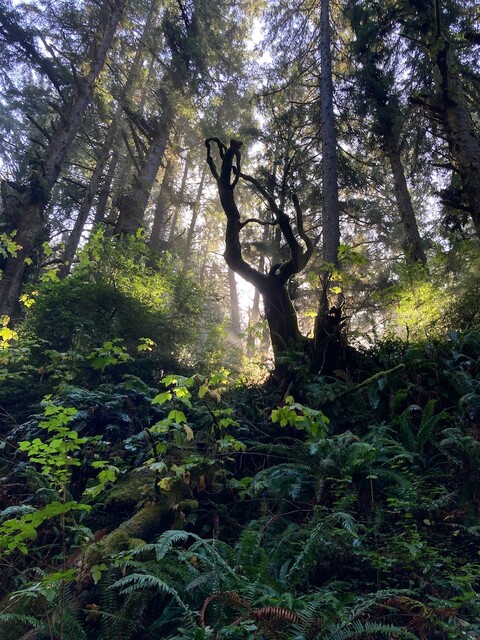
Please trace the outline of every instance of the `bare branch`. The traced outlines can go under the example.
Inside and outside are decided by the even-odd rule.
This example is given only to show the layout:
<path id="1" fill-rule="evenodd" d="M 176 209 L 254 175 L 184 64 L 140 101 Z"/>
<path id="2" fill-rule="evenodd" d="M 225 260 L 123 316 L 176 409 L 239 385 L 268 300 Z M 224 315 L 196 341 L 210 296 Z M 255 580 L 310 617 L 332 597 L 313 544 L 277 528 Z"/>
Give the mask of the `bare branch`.
<path id="1" fill-rule="evenodd" d="M 303 220 L 303 212 L 301 208 L 297 194 L 293 192 L 292 197 L 292 202 L 293 202 L 297 217 L 297 227 L 298 233 L 300 237 L 304 242 L 306 246 L 306 253 L 308 253 L 308 259 L 309 259 L 313 251 L 314 246 L 313 242 L 306 233 L 304 229 Z"/>
<path id="2" fill-rule="evenodd" d="M 276 220 L 274 221 L 263 221 L 259 219 L 254 218 L 250 218 L 246 220 L 242 222 L 241 221 L 240 228 L 242 228 L 245 226 L 250 223 L 256 223 L 260 225 L 267 226 L 275 226 L 278 224 Z"/>

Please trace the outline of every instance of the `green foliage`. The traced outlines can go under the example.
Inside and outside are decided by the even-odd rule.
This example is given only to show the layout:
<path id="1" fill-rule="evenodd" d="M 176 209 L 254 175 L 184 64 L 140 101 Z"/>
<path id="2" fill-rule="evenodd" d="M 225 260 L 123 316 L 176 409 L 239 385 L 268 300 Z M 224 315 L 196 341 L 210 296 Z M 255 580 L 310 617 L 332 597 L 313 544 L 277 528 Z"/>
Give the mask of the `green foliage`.
<path id="1" fill-rule="evenodd" d="M 37 438 L 31 441 L 21 441 L 18 446 L 19 450 L 26 453 L 30 461 L 40 467 L 40 473 L 48 477 L 52 487 L 61 493 L 71 476 L 71 466 L 80 466 L 80 461 L 72 455 L 78 451 L 88 439 L 79 437 L 77 432 L 67 426 L 76 413 L 76 409 L 71 407 L 61 407 L 46 403 L 44 414 L 46 420 L 39 422 L 39 427 L 47 432 L 51 436 L 45 440 Z"/>
<path id="2" fill-rule="evenodd" d="M 152 445 L 152 456 L 145 462 L 156 474 L 156 483 L 159 489 L 169 492 L 176 481 L 190 482 L 193 478 L 200 482 L 208 468 L 212 472 L 214 468 L 222 465 L 224 456 L 230 452 L 238 452 L 246 450 L 246 445 L 231 434 L 241 425 L 234 417 L 234 410 L 230 407 L 223 407 L 222 392 L 226 389 L 229 373 L 223 369 L 211 374 L 208 378 L 199 374 L 189 377 L 175 375 L 171 374 L 163 378 L 161 384 L 168 389 L 156 395 L 152 400 L 152 405 L 159 406 L 168 411 L 164 417 L 145 430 Z M 185 458 L 183 464 L 167 464 L 161 457 L 168 453 L 175 458 L 174 449 L 183 450 Z M 195 449 L 199 440 L 208 442 L 210 449 L 208 458 L 197 453 Z"/>
<path id="3" fill-rule="evenodd" d="M 18 245 L 14 239 L 17 232 L 15 230 L 10 233 L 2 232 L 0 235 L 0 257 L 6 258 L 9 256 L 16 257 L 18 251 L 21 247 Z"/>
<path id="4" fill-rule="evenodd" d="M 476 243 L 463 242 L 460 253 L 456 245 L 447 253 L 443 247 L 439 247 L 429 262 L 430 272 L 419 266 L 406 268 L 401 272 L 398 282 L 385 290 L 380 296 L 390 310 L 388 325 L 389 330 L 413 340 L 422 340 L 426 338 L 443 337 L 450 331 L 468 331 L 479 327 L 478 305 L 480 264 L 480 255 Z"/>
<path id="5" fill-rule="evenodd" d="M 107 367 L 122 364 L 131 360 L 132 360 L 125 347 L 121 344 L 122 340 L 118 338 L 108 342 L 104 342 L 102 346 L 95 349 L 85 357 L 88 362 L 89 360 L 93 369 L 99 370 L 103 373 Z M 144 347 L 146 339 L 143 339 L 142 347 Z"/>
<path id="6" fill-rule="evenodd" d="M 62 502 L 54 501 L 44 507 L 16 518 L 5 520 L 0 526 L 0 549 L 3 554 L 9 554 L 14 551 L 17 550 L 24 554 L 28 554 L 32 547 L 28 543 L 37 539 L 37 531 L 39 527 L 49 520 L 58 516 L 62 516 L 73 511 L 89 511 L 89 505 L 81 504 L 75 501 Z"/>
<path id="7" fill-rule="evenodd" d="M 18 336 L 17 332 L 7 326 L 9 325 L 10 319 L 8 316 L 2 316 L 0 319 L 1 323 L 0 336 L 0 350 L 8 349 L 10 345 L 11 341 L 16 340 Z"/>
<path id="8" fill-rule="evenodd" d="M 82 466 L 78 455 L 85 444 L 98 446 L 101 436 L 89 437 L 79 437 L 78 432 L 70 428 L 69 424 L 77 414 L 77 408 L 58 406 L 46 400 L 44 411 L 44 420 L 39 421 L 38 427 L 46 432 L 46 436 L 18 442 L 18 451 L 26 454 L 30 462 L 46 480 L 54 498 L 42 508 L 28 511 L 14 518 L 4 519 L 0 526 L 0 549 L 4 549 L 7 554 L 17 550 L 25 554 L 29 552 L 28 541 L 36 540 L 38 528 L 50 519 L 67 514 L 73 511 L 90 511 L 90 505 L 67 499 L 68 490 L 72 475 L 72 468 Z M 110 483 L 115 480 L 118 470 L 106 461 L 92 461 L 92 469 L 98 470 L 98 484 L 85 492 L 92 496 L 96 496 Z"/>
<path id="9" fill-rule="evenodd" d="M 273 423 L 279 423 L 280 427 L 291 426 L 298 430 L 303 430 L 315 438 L 324 433 L 330 421 L 322 412 L 295 402 L 292 396 L 285 397 L 285 406 L 273 410 L 271 416 Z"/>
<path id="10" fill-rule="evenodd" d="M 480 337 L 474 333 L 451 335 L 449 341 L 379 343 L 363 363 L 369 373 L 358 383 L 314 377 L 292 395 L 281 396 L 273 386 L 251 387 L 231 384 L 227 373 L 164 376 L 155 388 L 129 373 L 109 382 L 108 373 L 124 365 L 107 361 L 101 381 L 89 386 L 61 385 L 39 415 L 17 428 L 15 434 L 27 463 L 11 458 L 12 474 L 6 482 L 28 481 L 33 498 L 24 504 L 10 504 L 1 514 L 0 529 L 6 552 L 3 562 L 21 560 L 26 579 L 10 566 L 7 595 L 14 595 L 14 607 L 0 616 L 0 625 L 17 624 L 16 640 L 28 629 L 43 628 L 46 619 L 57 629 L 55 611 L 62 610 L 72 637 L 107 640 L 113 635 L 133 640 L 210 638 L 269 639 L 430 638 L 441 640 L 473 640 L 479 634 L 478 568 L 480 448 L 477 426 L 480 410 Z M 154 525 L 137 535 L 129 528 L 155 505 L 162 507 Z M 62 566 L 62 539 L 80 550 L 83 564 Z M 71 606 L 69 596 L 78 580 L 86 596 L 86 608 Z M 103 346 L 105 359 L 123 357 L 123 342 Z M 92 531 L 101 529 L 106 521 L 112 533 L 90 545 Z M 46 556 L 53 570 L 41 573 L 39 565 Z"/>
<path id="11" fill-rule="evenodd" d="M 66 353 L 69 358 L 88 355 L 90 363 L 100 371 L 111 364 L 128 364 L 130 356 L 142 354 L 144 358 L 136 358 L 132 366 L 150 371 L 153 367 L 170 370 L 195 366 L 207 359 L 211 359 L 213 344 L 208 343 L 212 328 L 222 320 L 209 294 L 167 261 L 162 262 L 150 255 L 142 237 L 134 237 L 117 240 L 105 238 L 102 232 L 97 232 L 80 254 L 80 262 L 73 275 L 63 280 L 53 279 L 40 285 L 33 305 L 28 310 L 26 325 L 36 337 L 47 345 L 52 355 Z M 222 359 L 226 352 L 217 341 L 217 358 Z"/>

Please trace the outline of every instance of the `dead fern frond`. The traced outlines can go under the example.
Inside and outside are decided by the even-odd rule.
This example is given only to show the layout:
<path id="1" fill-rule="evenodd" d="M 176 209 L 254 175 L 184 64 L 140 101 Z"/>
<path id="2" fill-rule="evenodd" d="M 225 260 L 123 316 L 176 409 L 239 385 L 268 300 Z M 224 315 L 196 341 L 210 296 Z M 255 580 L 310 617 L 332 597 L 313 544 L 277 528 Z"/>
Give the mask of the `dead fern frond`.
<path id="1" fill-rule="evenodd" d="M 203 628 L 205 625 L 205 613 L 208 606 L 214 599 L 229 607 L 236 609 L 245 609 L 250 612 L 251 608 L 248 602 L 236 592 L 218 592 L 207 597 L 202 606 L 199 617 L 199 626 Z"/>
<path id="2" fill-rule="evenodd" d="M 277 626 L 281 624 L 290 624 L 299 623 L 301 620 L 300 616 L 292 610 L 286 608 L 274 606 L 267 606 L 253 609 L 249 612 L 249 616 L 253 618 L 256 622 L 261 623 L 267 622 L 268 624 Z"/>
<path id="3" fill-rule="evenodd" d="M 299 624 L 302 618 L 295 612 L 286 608 L 274 606 L 266 606 L 259 608 L 252 608 L 245 614 L 237 618 L 233 624 L 237 625 L 246 619 L 250 619 L 255 621 L 262 632 L 274 638 L 278 637 L 278 632 L 287 624 Z"/>

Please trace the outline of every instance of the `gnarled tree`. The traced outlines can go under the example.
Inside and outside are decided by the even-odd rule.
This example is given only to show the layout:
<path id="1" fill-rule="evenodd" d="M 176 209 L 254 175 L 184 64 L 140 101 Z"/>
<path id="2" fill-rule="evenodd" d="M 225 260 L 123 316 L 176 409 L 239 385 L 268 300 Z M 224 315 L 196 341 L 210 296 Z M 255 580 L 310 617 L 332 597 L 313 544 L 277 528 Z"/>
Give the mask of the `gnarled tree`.
<path id="1" fill-rule="evenodd" d="M 263 300 L 265 317 L 268 324 L 277 373 L 282 376 L 286 373 L 284 358 L 290 350 L 304 353 L 313 372 L 330 373 L 336 368 L 340 351 L 340 335 L 341 310 L 334 308 L 329 310 L 321 326 L 329 329 L 327 339 L 322 335 L 321 339 L 305 337 L 300 331 L 296 312 L 288 292 L 288 281 L 305 268 L 314 250 L 314 244 L 304 230 L 302 209 L 296 193 L 292 194 L 292 201 L 295 213 L 295 225 L 269 192 L 256 178 L 241 172 L 241 141 L 231 140 L 228 148 L 217 138 L 208 138 L 205 143 L 207 148 L 207 162 L 216 181 L 220 200 L 227 220 L 224 257 L 228 266 L 258 290 Z M 252 223 L 277 225 L 288 248 L 288 256 L 281 262 L 272 265 L 268 272 L 263 272 L 251 266 L 244 258 L 240 236 L 242 229 Z M 250 218 L 242 221 L 235 197 L 235 189 L 240 179 L 252 186 L 267 204 L 272 220 L 266 221 Z M 212 155 L 212 144 L 216 145 L 221 159 L 221 166 L 219 171 Z"/>

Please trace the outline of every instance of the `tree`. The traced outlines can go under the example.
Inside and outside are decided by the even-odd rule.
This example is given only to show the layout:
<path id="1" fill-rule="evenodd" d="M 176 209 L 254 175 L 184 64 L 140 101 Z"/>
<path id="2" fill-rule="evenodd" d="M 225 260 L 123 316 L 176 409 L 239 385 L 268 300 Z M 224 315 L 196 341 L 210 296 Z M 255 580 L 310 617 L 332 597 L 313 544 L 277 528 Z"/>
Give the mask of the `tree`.
<path id="1" fill-rule="evenodd" d="M 58 180 L 69 152 L 82 123 L 84 115 L 91 100 L 95 84 L 104 66 L 127 0 L 117 0 L 112 3 L 106 1 L 98 11 L 97 33 L 91 40 L 88 58 L 88 71 L 83 75 L 74 75 L 68 90 L 62 89 L 62 93 L 65 97 L 56 122 L 46 144 L 42 146 L 38 156 L 32 153 L 28 162 L 28 174 L 19 181 L 2 181 L 1 190 L 4 215 L 11 230 L 15 232 L 16 251 L 9 255 L 5 262 L 0 283 L 0 315 L 14 316 L 18 314 L 18 302 L 25 268 L 33 253 L 48 237 L 45 216 L 45 211 L 54 187 Z M 2 22 L 8 38 L 24 51 L 28 57 L 43 61 L 32 41 L 34 33 L 17 27 L 11 15 L 7 15 L 1 10 Z M 42 68 L 49 78 L 53 75 L 49 64 Z M 57 78 L 52 77 L 53 83 L 58 84 Z"/>
<path id="2" fill-rule="evenodd" d="M 321 0 L 320 9 L 320 30 L 319 39 L 320 61 L 320 95 L 321 117 L 320 130 L 322 154 L 323 247 L 323 262 L 334 266 L 338 266 L 338 251 L 340 243 L 340 213 L 338 189 L 337 140 L 333 104 L 333 92 L 331 46 L 330 11 L 330 5 L 329 0 Z"/>
<path id="3" fill-rule="evenodd" d="M 322 331 L 328 332 L 329 341 L 323 335 L 306 338 L 300 333 L 296 312 L 288 292 L 288 281 L 305 268 L 313 252 L 314 244 L 305 232 L 302 208 L 296 194 L 292 193 L 291 198 L 295 219 L 295 225 L 260 180 L 241 172 L 241 141 L 231 140 L 228 148 L 217 138 L 206 139 L 208 165 L 216 182 L 221 203 L 227 220 L 224 258 L 230 269 L 242 277 L 259 291 L 263 300 L 265 316 L 268 324 L 277 373 L 281 378 L 289 376 L 288 354 L 292 351 L 302 352 L 312 369 L 328 375 L 338 363 L 339 353 L 338 335 L 341 319 L 341 309 L 331 308 L 321 325 Z M 240 237 L 241 230 L 253 223 L 278 226 L 288 249 L 288 255 L 283 261 L 272 265 L 268 272 L 264 273 L 253 267 L 244 259 Z M 270 219 L 262 220 L 251 218 L 242 221 L 235 197 L 235 189 L 240 179 L 250 185 L 267 205 Z M 212 143 L 217 147 L 221 160 L 221 167 L 219 172 L 211 152 Z"/>
<path id="4" fill-rule="evenodd" d="M 403 28 L 402 34 L 408 39 L 415 51 L 421 53 L 428 73 L 424 75 L 424 88 L 411 97 L 414 103 L 424 108 L 435 127 L 439 127 L 447 142 L 450 159 L 450 169 L 459 182 L 461 194 L 457 199 L 456 208 L 469 213 L 477 235 L 480 236 L 480 138 L 469 96 L 468 78 L 478 82 L 478 71 L 470 64 L 467 68 L 462 62 L 463 49 L 479 45 L 468 4 L 447 0 L 416 0 L 411 3 L 400 3 L 397 9 L 397 19 Z"/>
<path id="5" fill-rule="evenodd" d="M 148 8 L 142 32 L 136 45 L 136 50 L 119 97 L 117 98 L 112 115 L 108 123 L 108 129 L 102 144 L 97 153 L 96 163 L 80 206 L 73 228 L 70 233 L 61 257 L 62 265 L 59 271 L 59 277 L 65 277 L 69 272 L 95 198 L 98 192 L 105 169 L 115 147 L 118 143 L 118 137 L 124 114 L 124 104 L 130 105 L 135 88 L 141 81 L 141 67 L 145 59 L 145 52 L 159 8 L 159 0 L 152 0 Z"/>
<path id="6" fill-rule="evenodd" d="M 357 108 L 363 123 L 368 123 L 372 136 L 373 147 L 379 147 L 388 160 L 392 175 L 396 202 L 404 233 L 403 247 L 407 264 L 412 265 L 417 263 L 425 265 L 426 259 L 408 186 L 401 154 L 405 124 L 412 116 L 412 108 L 400 96 L 400 91 L 405 95 L 405 86 L 395 76 L 396 67 L 401 67 L 401 55 L 397 51 L 398 47 L 387 43 L 387 36 L 393 37 L 389 32 L 389 25 L 379 6 L 351 2 L 349 12 L 351 23 L 356 37 L 352 45 L 353 54 L 359 66 L 355 74 L 358 90 L 356 97 Z"/>

